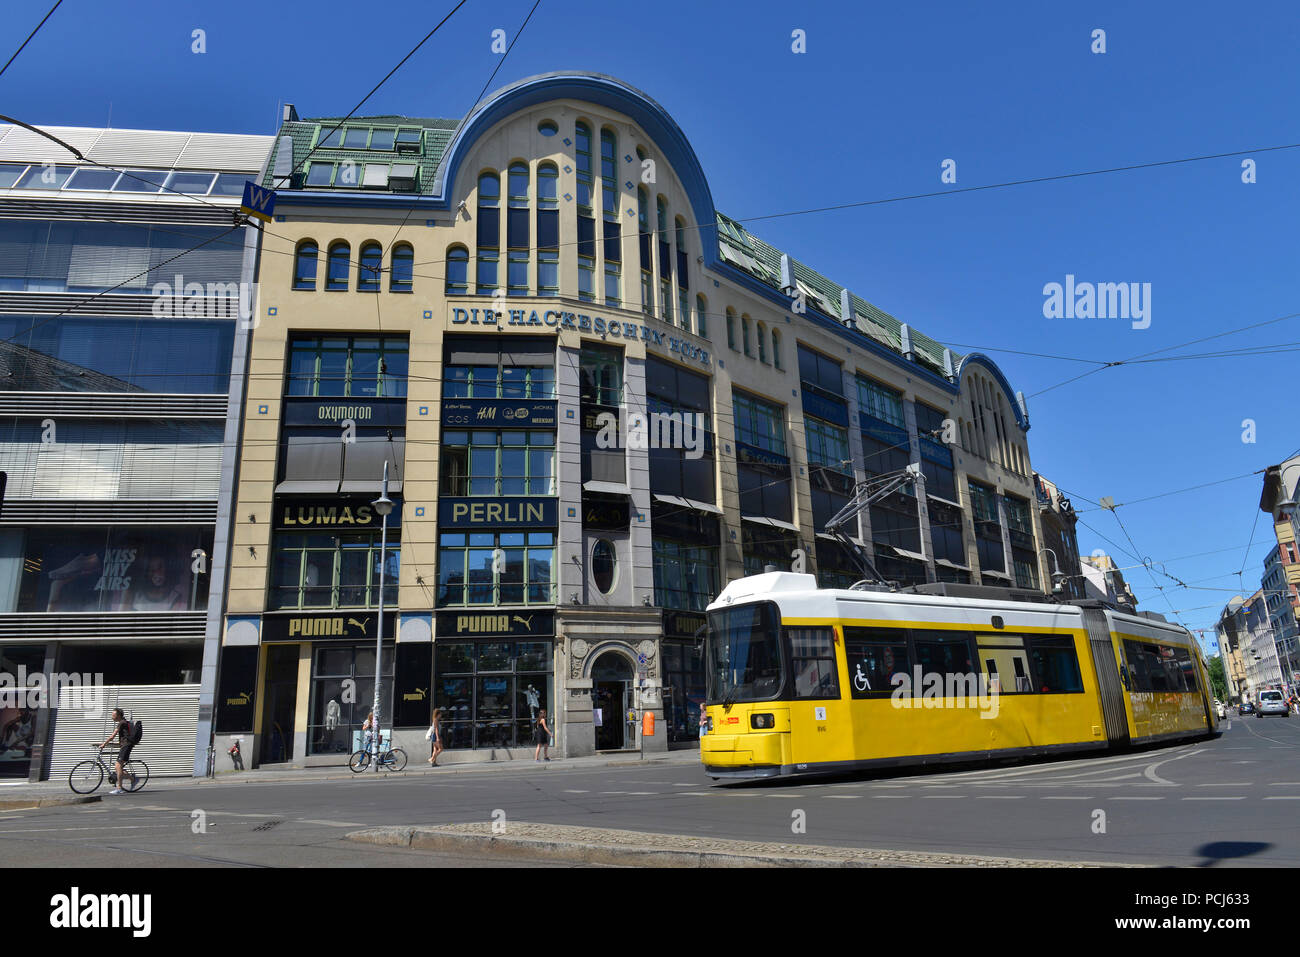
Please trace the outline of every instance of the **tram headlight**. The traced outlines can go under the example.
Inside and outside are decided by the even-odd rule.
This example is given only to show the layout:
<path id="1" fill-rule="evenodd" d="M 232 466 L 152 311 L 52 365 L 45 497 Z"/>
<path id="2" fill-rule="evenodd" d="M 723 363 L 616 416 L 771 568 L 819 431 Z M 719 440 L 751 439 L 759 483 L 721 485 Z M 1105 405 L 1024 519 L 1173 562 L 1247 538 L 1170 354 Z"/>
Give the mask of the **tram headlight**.
<path id="1" fill-rule="evenodd" d="M 751 729 L 770 729 L 774 727 L 775 723 L 774 715 L 770 713 L 755 713 L 750 716 Z"/>

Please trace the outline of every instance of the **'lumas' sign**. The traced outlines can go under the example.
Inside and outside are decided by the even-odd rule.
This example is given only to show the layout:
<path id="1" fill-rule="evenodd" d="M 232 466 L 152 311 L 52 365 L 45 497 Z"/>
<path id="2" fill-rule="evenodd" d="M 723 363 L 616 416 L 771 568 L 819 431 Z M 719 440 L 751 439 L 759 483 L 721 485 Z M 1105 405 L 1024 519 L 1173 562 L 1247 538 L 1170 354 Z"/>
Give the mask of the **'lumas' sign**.
<path id="1" fill-rule="evenodd" d="M 662 332 L 647 325 L 562 310 L 508 309 L 451 307 L 451 322 L 452 326 L 479 326 L 522 329 L 535 328 L 568 329 L 605 339 L 639 340 L 680 356 L 684 359 L 697 361 L 706 367 L 712 365 L 709 352 L 683 339 Z"/>

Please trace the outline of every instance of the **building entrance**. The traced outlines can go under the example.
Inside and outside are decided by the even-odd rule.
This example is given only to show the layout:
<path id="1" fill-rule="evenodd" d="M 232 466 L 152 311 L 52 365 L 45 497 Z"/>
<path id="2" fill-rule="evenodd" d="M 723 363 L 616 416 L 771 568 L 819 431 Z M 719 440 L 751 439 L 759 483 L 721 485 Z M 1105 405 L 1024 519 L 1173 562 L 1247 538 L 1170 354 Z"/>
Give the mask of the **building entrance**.
<path id="1" fill-rule="evenodd" d="M 260 764 L 289 762 L 293 757 L 293 745 L 299 650 L 296 644 L 275 644 L 267 647 L 267 672 L 262 721 Z"/>
<path id="2" fill-rule="evenodd" d="M 598 658 L 592 668 L 591 674 L 593 685 L 593 708 L 600 711 L 600 723 L 595 729 L 595 747 L 597 751 L 625 749 L 635 747 L 634 734 L 626 719 L 626 714 L 633 705 L 633 676 L 631 664 L 625 656 L 613 651 L 607 651 Z"/>

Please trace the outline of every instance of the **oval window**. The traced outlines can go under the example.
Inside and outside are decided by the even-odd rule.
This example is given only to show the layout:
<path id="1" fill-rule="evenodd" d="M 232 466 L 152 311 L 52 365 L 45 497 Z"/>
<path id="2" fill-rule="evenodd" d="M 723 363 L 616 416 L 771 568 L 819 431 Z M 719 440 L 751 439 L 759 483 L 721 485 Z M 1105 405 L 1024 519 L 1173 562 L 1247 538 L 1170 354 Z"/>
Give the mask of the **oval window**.
<path id="1" fill-rule="evenodd" d="M 558 127 L 556 123 L 550 120 L 542 120 L 538 126 L 538 130 L 541 135 L 548 137 L 556 135 L 558 131 Z"/>
<path id="2" fill-rule="evenodd" d="M 593 547 L 592 556 L 592 575 L 594 583 L 601 593 L 607 595 L 611 592 L 614 585 L 617 563 L 615 550 L 613 544 L 606 540 L 598 540 Z"/>

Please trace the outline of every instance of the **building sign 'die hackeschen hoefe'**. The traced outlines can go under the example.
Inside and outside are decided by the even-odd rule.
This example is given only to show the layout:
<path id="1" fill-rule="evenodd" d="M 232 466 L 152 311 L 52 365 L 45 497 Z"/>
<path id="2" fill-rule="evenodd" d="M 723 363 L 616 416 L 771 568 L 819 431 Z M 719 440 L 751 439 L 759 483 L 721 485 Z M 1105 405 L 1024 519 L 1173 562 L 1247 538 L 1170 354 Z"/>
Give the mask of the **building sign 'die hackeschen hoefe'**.
<path id="1" fill-rule="evenodd" d="M 486 327 L 512 331 L 551 329 L 555 331 L 566 329 L 602 339 L 639 340 L 662 351 L 674 354 L 685 360 L 693 360 L 707 367 L 711 366 L 710 352 L 686 340 L 643 324 L 557 309 L 508 309 L 503 312 L 496 311 L 487 300 L 488 305 L 479 307 L 450 307 L 450 325 L 460 327 Z"/>
<path id="2" fill-rule="evenodd" d="M 524 400 L 442 399 L 441 420 L 444 428 L 522 427 L 556 427 L 556 402 L 552 400 Z"/>
<path id="3" fill-rule="evenodd" d="M 558 524 L 557 500 L 552 497 L 442 497 L 439 501 L 439 529 L 460 528 L 490 530 L 506 528 L 555 528 Z"/>
<path id="4" fill-rule="evenodd" d="M 374 496 L 339 496 L 328 498 L 293 499 L 281 497 L 276 500 L 273 513 L 275 530 L 305 530 L 340 531 L 373 529 L 378 530 L 382 523 L 381 517 L 374 509 L 372 503 Z M 396 526 L 400 520 L 400 501 L 389 516 L 389 528 Z"/>
<path id="5" fill-rule="evenodd" d="M 549 637 L 554 635 L 554 612 L 529 609 L 495 611 L 461 611 L 437 613 L 437 629 L 436 636 L 439 640 L 449 638 L 510 637 Z"/>
<path id="6" fill-rule="evenodd" d="M 378 613 L 357 611 L 270 613 L 263 616 L 261 633 L 263 643 L 338 639 L 375 641 L 378 624 Z M 390 640 L 395 636 L 396 609 L 384 614 L 384 640 Z"/>
<path id="7" fill-rule="evenodd" d="M 406 425 L 406 401 L 402 399 L 330 398 L 331 399 L 284 397 L 284 424 L 292 426 L 340 426 L 349 420 L 358 426 L 376 426 L 399 427 Z"/>

